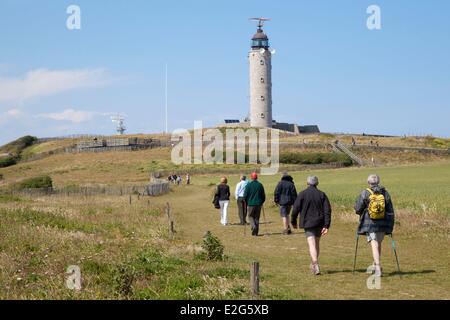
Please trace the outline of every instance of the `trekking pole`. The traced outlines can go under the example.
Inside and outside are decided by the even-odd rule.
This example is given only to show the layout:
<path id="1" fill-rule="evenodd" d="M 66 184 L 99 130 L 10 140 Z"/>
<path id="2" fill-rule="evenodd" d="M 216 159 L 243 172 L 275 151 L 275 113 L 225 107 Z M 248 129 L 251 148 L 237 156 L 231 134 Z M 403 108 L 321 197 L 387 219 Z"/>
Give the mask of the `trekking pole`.
<path id="1" fill-rule="evenodd" d="M 243 218 L 244 236 L 246 236 L 246 231 L 247 217 L 248 209 L 247 204 L 244 200 L 243 205 L 243 211 L 245 211 L 245 215 Z M 244 215 L 244 212 L 243 213 Z"/>
<path id="2" fill-rule="evenodd" d="M 359 235 L 357 231 L 356 233 L 356 244 L 355 253 L 354 260 L 353 269 L 353 273 L 352 271 L 353 275 L 354 275 L 356 267 L 357 251 L 358 251 Z"/>
<path id="3" fill-rule="evenodd" d="M 396 261 L 398 270 L 398 272 L 401 278 L 401 272 L 400 268 L 399 263 L 397 252 L 395 242 L 393 238 L 393 236 L 394 235 L 390 234 L 392 246 L 392 250 L 393 249 Z"/>

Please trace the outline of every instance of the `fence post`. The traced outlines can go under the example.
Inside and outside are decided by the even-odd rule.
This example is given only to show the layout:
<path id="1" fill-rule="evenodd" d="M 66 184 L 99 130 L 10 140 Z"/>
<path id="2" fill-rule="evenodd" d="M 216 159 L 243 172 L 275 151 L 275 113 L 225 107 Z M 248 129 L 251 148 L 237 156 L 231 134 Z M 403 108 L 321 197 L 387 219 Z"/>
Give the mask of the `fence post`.
<path id="1" fill-rule="evenodd" d="M 130 194 L 129 199 L 129 203 L 131 206 L 132 200 L 132 198 Z"/>
<path id="2" fill-rule="evenodd" d="M 166 212 L 168 220 L 169 232 L 169 234 L 172 240 L 174 237 L 174 223 L 171 217 L 171 212 L 170 214 L 171 207 L 170 209 L 170 205 L 167 201 L 166 206 Z"/>
<path id="3" fill-rule="evenodd" d="M 170 221 L 170 234 L 172 239 L 174 239 L 175 230 L 174 227 L 174 221 Z"/>
<path id="4" fill-rule="evenodd" d="M 250 276 L 250 283 L 252 296 L 253 298 L 257 298 L 258 297 L 260 292 L 259 283 L 259 262 L 253 262 L 251 263 Z"/>
<path id="5" fill-rule="evenodd" d="M 170 205 L 167 201 L 166 206 L 166 212 L 168 219 L 169 223 L 171 221 L 170 212 Z"/>

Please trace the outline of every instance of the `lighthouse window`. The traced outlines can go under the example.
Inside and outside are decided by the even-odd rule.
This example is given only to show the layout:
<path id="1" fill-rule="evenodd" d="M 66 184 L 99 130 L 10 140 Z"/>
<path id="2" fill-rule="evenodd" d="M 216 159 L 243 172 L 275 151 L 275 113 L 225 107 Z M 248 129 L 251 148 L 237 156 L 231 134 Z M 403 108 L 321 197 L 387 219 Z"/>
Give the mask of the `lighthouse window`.
<path id="1" fill-rule="evenodd" d="M 260 79 L 261 83 L 265 83 L 265 82 L 264 78 L 262 78 Z"/>
<path id="2" fill-rule="evenodd" d="M 262 65 L 266 64 L 264 62 L 264 60 L 260 60 L 260 64 Z"/>
<path id="3" fill-rule="evenodd" d="M 261 96 L 261 101 L 265 101 L 265 97 L 263 96 Z"/>
<path id="4" fill-rule="evenodd" d="M 264 113 L 261 113 L 261 118 L 264 119 L 265 117 Z"/>

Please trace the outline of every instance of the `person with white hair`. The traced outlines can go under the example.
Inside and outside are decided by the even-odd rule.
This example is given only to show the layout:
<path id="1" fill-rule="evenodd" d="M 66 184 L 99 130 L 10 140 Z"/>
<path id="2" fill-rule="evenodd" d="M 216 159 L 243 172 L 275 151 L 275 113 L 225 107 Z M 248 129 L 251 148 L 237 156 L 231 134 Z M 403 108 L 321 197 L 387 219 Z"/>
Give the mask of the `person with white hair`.
<path id="1" fill-rule="evenodd" d="M 304 228 L 312 262 L 310 266 L 311 272 L 315 275 L 320 275 L 319 261 L 318 261 L 320 250 L 320 241 L 321 237 L 327 234 L 331 223 L 331 206 L 328 198 L 326 194 L 318 189 L 319 179 L 315 176 L 311 176 L 307 178 L 307 187 L 304 191 L 300 192 L 295 201 L 292 213 L 291 222 L 293 228 L 297 229 L 297 218 L 300 214 L 300 228 Z"/>
<path id="2" fill-rule="evenodd" d="M 382 275 L 382 270 L 380 262 L 382 242 L 385 236 L 393 233 L 395 215 L 391 197 L 387 190 L 382 186 L 380 184 L 380 177 L 375 174 L 370 174 L 367 180 L 369 187 L 362 191 L 358 198 L 354 207 L 356 214 L 360 215 L 360 222 L 358 228 L 358 235 L 367 235 L 367 240 L 371 245 L 373 260 L 373 264 L 370 269 L 376 276 L 381 277 Z"/>
<path id="3" fill-rule="evenodd" d="M 245 202 L 244 196 L 244 192 L 246 187 L 248 183 L 247 179 L 245 175 L 241 175 L 239 183 L 236 185 L 235 192 L 235 197 L 237 201 L 238 213 L 238 214 L 240 221 L 240 225 L 246 225 L 247 223 L 247 206 Z"/>

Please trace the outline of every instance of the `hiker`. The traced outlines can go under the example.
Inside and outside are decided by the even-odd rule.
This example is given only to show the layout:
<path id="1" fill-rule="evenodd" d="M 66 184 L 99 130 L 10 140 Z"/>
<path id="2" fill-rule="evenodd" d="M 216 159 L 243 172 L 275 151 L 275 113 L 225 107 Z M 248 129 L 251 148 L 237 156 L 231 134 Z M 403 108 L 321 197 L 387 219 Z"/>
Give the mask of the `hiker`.
<path id="1" fill-rule="evenodd" d="M 259 221 L 262 208 L 266 198 L 265 191 L 263 186 L 258 180 L 258 176 L 256 172 L 252 172 L 251 177 L 252 181 L 248 183 L 245 189 L 244 194 L 244 200 L 247 205 L 248 215 L 251 224 L 252 236 L 258 236 L 259 230 Z"/>
<path id="2" fill-rule="evenodd" d="M 240 181 L 236 186 L 235 193 L 235 197 L 237 201 L 238 213 L 240 221 L 240 225 L 246 225 L 247 223 L 246 219 L 247 217 L 247 207 L 246 203 L 244 199 L 244 192 L 248 182 L 245 175 L 240 176 Z"/>
<path id="3" fill-rule="evenodd" d="M 222 177 L 220 183 L 217 187 L 216 194 L 219 203 L 221 216 L 221 221 L 220 221 L 223 226 L 225 226 L 228 224 L 227 215 L 227 211 L 229 203 L 230 195 L 230 189 L 227 183 L 227 179 L 226 177 Z"/>
<path id="4" fill-rule="evenodd" d="M 380 177 L 374 173 L 368 176 L 368 182 L 369 188 L 362 191 L 356 202 L 355 207 L 356 214 L 360 215 L 360 222 L 358 228 L 358 235 L 367 235 L 367 241 L 371 244 L 373 259 L 371 270 L 375 275 L 381 277 L 382 273 L 382 269 L 380 263 L 382 243 L 384 236 L 392 234 L 394 225 L 394 209 L 390 195 L 384 187 L 380 185 Z"/>
<path id="5" fill-rule="evenodd" d="M 280 215 L 282 218 L 284 228 L 283 233 L 284 235 L 288 235 L 292 233 L 290 226 L 290 222 L 289 218 L 292 207 L 297 197 L 297 193 L 294 182 L 292 177 L 286 173 L 284 173 L 280 181 L 277 185 L 274 192 L 274 201 L 279 207 L 280 211 Z"/>
<path id="6" fill-rule="evenodd" d="M 352 146 L 356 146 L 356 139 L 355 141 L 354 137 L 352 137 Z"/>
<path id="7" fill-rule="evenodd" d="M 189 173 L 186 173 L 186 184 L 189 185 L 190 185 L 190 177 Z"/>
<path id="8" fill-rule="evenodd" d="M 291 223 L 294 229 L 297 229 L 297 216 L 300 215 L 300 228 L 304 228 L 307 241 L 312 262 L 310 266 L 311 272 L 315 275 L 320 275 L 319 261 L 318 261 L 320 250 L 320 241 L 321 237 L 327 234 L 331 223 L 331 206 L 326 194 L 317 188 L 319 181 L 316 176 L 311 176 L 307 178 L 307 187 L 304 191 L 300 192 L 294 204 L 291 220 Z"/>
<path id="9" fill-rule="evenodd" d="M 178 175 L 176 179 L 176 181 L 177 185 L 181 185 L 182 183 L 182 179 L 181 175 Z"/>

